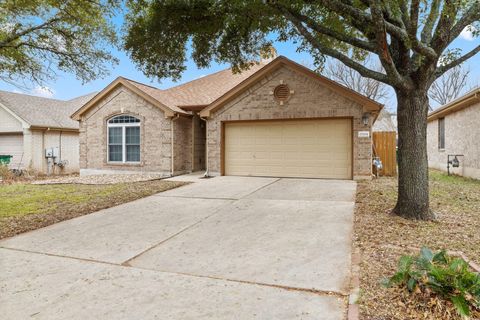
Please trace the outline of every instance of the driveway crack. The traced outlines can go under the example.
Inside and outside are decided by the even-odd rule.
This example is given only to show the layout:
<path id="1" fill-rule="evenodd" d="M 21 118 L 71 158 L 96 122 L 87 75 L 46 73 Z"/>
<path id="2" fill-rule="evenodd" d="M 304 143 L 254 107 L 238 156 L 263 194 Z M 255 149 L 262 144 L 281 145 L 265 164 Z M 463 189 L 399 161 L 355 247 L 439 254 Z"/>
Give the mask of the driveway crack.
<path id="1" fill-rule="evenodd" d="M 245 198 L 263 189 L 279 181 L 280 180 L 282 179 L 280 178 L 276 178 L 275 180 L 267 184 L 260 187 L 249 193 L 245 195 L 240 198 L 241 199 Z"/>
<path id="2" fill-rule="evenodd" d="M 159 246 L 173 238 L 194 227 L 213 216 L 219 213 L 219 211 L 224 207 L 223 205 L 213 211 L 213 213 L 207 216 L 202 218 L 198 221 L 184 228 L 172 235 L 168 237 L 148 248 L 139 253 L 125 261 L 120 264 L 120 265 L 124 266 L 128 266 L 131 267 L 130 262 L 136 259 L 142 255 Z"/>
<path id="3" fill-rule="evenodd" d="M 291 291 L 301 292 L 324 296 L 333 296 L 341 298 L 347 298 L 350 294 L 337 291 L 325 290 L 310 288 L 295 287 L 284 285 L 275 284 L 259 282 L 246 280 L 226 278 L 213 276 L 194 274 L 184 272 L 168 271 L 150 268 L 141 267 L 135 266 L 127 266 L 132 268 L 151 271 L 172 274 L 200 278 L 239 283 L 253 285 L 268 287 Z"/>

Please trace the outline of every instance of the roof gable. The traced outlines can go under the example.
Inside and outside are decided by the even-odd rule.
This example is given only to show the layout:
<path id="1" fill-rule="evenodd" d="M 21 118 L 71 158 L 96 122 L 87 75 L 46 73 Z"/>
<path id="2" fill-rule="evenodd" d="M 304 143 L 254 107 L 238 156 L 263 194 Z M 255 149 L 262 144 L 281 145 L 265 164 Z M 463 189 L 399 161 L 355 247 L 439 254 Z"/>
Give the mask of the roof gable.
<path id="1" fill-rule="evenodd" d="M 10 110 L 5 106 L 1 103 L 0 104 L 0 122 L 1 128 L 0 128 L 3 132 L 12 130 L 17 129 L 17 130 L 22 132 L 23 128 L 27 128 L 30 126 L 27 122 Z"/>
<path id="2" fill-rule="evenodd" d="M 78 123 L 74 121 L 70 118 L 70 114 L 81 106 L 85 100 L 90 98 L 92 94 L 83 96 L 67 101 L 40 97 L 24 94 L 0 91 L 0 104 L 23 123 L 25 127 L 49 128 L 68 129 L 78 130 Z"/>
<path id="3" fill-rule="evenodd" d="M 296 72 L 299 72 L 322 83 L 322 85 L 341 95 L 362 105 L 366 110 L 377 113 L 383 108 L 383 105 L 364 96 L 325 77 L 320 75 L 309 69 L 293 61 L 282 56 L 280 56 L 247 78 L 227 92 L 222 95 L 210 104 L 207 108 L 203 109 L 199 114 L 203 117 L 209 117 L 211 113 L 221 108 L 226 104 L 269 74 L 282 67 L 286 67 L 291 69 Z"/>
<path id="4" fill-rule="evenodd" d="M 122 86 L 128 89 L 143 98 L 150 103 L 164 111 L 166 117 L 173 117 L 176 112 L 183 114 L 187 114 L 186 112 L 174 106 L 168 106 L 160 101 L 160 99 L 165 100 L 166 96 L 162 97 L 159 93 L 161 90 L 121 77 L 119 77 L 111 83 L 80 108 L 71 115 L 71 118 L 78 121 L 84 113 L 99 102 L 103 98 L 116 88 Z"/>

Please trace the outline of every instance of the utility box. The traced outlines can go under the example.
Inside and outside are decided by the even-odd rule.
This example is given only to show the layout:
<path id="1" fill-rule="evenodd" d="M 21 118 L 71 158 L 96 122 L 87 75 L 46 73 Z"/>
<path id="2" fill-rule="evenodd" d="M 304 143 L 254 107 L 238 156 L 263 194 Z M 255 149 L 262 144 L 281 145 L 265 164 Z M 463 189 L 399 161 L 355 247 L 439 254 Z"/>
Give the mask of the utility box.
<path id="1" fill-rule="evenodd" d="M 52 158 L 54 157 L 53 152 L 53 148 L 46 148 L 45 151 L 45 158 Z"/>
<path id="2" fill-rule="evenodd" d="M 46 148 L 45 151 L 45 158 L 58 158 L 59 156 L 59 148 L 57 147 L 54 147 L 50 148 Z"/>

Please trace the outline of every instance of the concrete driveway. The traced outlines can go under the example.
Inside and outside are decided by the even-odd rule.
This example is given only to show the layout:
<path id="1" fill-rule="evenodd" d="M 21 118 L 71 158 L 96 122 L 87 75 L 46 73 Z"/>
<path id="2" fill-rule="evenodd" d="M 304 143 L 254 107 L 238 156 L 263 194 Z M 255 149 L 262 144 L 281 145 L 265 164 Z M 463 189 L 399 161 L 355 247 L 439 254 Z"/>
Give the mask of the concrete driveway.
<path id="1" fill-rule="evenodd" d="M 238 177 L 218 177 L 204 180 L 192 175 L 173 179 L 195 181 L 189 185 L 11 238 L 0 242 L 0 307 L 3 319 L 331 319 L 345 318 L 349 282 L 355 184 L 351 181 Z"/>

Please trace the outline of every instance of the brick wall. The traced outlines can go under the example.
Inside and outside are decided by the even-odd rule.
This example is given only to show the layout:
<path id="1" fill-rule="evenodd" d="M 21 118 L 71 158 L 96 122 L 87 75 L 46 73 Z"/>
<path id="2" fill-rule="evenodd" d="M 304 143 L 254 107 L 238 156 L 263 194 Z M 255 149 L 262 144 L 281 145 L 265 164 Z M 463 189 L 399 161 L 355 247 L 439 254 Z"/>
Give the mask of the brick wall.
<path id="1" fill-rule="evenodd" d="M 192 118 L 179 117 L 173 121 L 174 131 L 174 175 L 182 174 L 188 172 L 192 171 Z"/>
<path id="2" fill-rule="evenodd" d="M 139 172 L 155 172 L 170 175 L 171 171 L 171 156 L 172 152 L 171 141 L 171 120 L 165 117 L 164 112 L 157 107 L 149 103 L 139 96 L 122 87 L 118 87 L 100 101 L 83 115 L 80 124 L 80 168 L 84 174 L 102 172 L 118 171 Z M 113 164 L 107 162 L 107 131 L 106 124 L 108 119 L 119 114 L 129 114 L 141 119 L 141 152 L 139 164 Z"/>
<path id="3" fill-rule="evenodd" d="M 480 122 L 480 103 L 447 115 L 445 118 L 445 150 L 439 150 L 438 145 L 438 120 L 428 121 L 427 134 L 427 146 L 429 162 L 430 167 L 445 171 L 447 170 L 447 154 L 463 154 L 465 157 L 459 157 L 461 166 L 452 170 L 453 173 L 478 179 L 480 179 L 480 129 L 478 126 Z"/>
<path id="4" fill-rule="evenodd" d="M 210 174 L 218 175 L 220 171 L 221 151 L 220 147 L 221 135 L 221 122 L 232 120 L 284 119 L 291 118 L 353 117 L 353 156 L 354 160 L 353 173 L 354 179 L 371 178 L 371 138 L 358 138 L 358 131 L 370 131 L 370 126 L 364 126 L 361 119 L 363 114 L 362 106 L 332 91 L 310 77 L 292 70 L 287 67 L 281 67 L 265 77 L 240 95 L 213 114 L 207 125 L 208 163 Z M 271 93 L 282 81 L 289 86 L 294 92 L 288 101 L 282 105 L 275 101 Z"/>
<path id="5" fill-rule="evenodd" d="M 206 169 L 205 164 L 205 157 L 206 137 L 205 122 L 195 115 L 192 122 L 194 135 L 193 160 L 193 171 L 200 171 Z"/>

